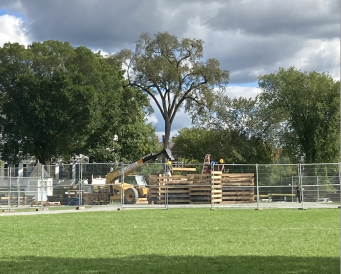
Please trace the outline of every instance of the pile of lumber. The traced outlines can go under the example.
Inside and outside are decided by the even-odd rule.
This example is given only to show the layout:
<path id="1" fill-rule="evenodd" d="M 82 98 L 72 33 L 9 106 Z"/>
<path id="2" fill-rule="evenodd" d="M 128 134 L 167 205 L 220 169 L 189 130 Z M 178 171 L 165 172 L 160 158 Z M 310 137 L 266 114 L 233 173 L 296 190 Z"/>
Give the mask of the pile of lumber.
<path id="1" fill-rule="evenodd" d="M 156 204 L 165 204 L 167 200 L 167 204 L 200 204 L 215 203 L 213 204 L 229 203 L 254 202 L 254 191 L 253 187 L 254 183 L 254 174 L 224 174 L 220 171 L 212 171 L 211 173 L 201 174 L 187 174 L 186 176 L 178 175 L 169 176 L 159 175 L 149 175 L 149 191 L 148 200 Z"/>
<path id="2" fill-rule="evenodd" d="M 250 203 L 254 202 L 254 174 L 252 173 L 230 174 L 222 174 L 222 178 L 221 182 L 223 193 L 222 199 L 224 203 Z"/>
<path id="3" fill-rule="evenodd" d="M 93 193 L 89 193 L 87 199 L 86 197 L 87 203 L 85 204 L 88 204 L 93 205 L 91 204 L 98 205 L 105 205 L 110 204 L 110 197 L 109 190 L 107 187 L 103 186 L 95 186 L 93 190 L 95 191 Z"/>
<path id="4" fill-rule="evenodd" d="M 165 200 L 167 199 L 168 203 L 175 204 L 190 204 L 189 193 L 189 187 L 188 182 L 186 176 L 178 175 L 171 176 L 171 177 L 159 175 L 160 176 L 154 175 L 150 175 L 149 180 L 150 185 L 149 187 L 148 200 L 149 200 L 156 204 L 165 204 Z M 168 195 L 165 194 L 168 193 Z"/>

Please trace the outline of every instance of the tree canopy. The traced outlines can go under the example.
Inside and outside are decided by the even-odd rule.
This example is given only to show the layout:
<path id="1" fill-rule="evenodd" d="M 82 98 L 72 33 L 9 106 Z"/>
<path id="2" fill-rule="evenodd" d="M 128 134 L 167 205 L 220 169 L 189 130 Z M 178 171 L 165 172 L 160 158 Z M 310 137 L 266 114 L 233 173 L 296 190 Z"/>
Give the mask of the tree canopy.
<path id="1" fill-rule="evenodd" d="M 337 162 L 339 157 L 340 149 L 340 82 L 335 80 L 327 73 L 319 73 L 314 71 L 308 72 L 303 72 L 292 67 L 288 69 L 279 68 L 277 72 L 265 75 L 259 77 L 259 86 L 263 91 L 259 97 L 261 116 L 264 122 L 264 126 L 271 132 L 275 132 L 275 135 L 284 153 L 289 156 L 292 161 L 296 161 L 308 163 L 331 162 Z"/>
<path id="2" fill-rule="evenodd" d="M 152 144 L 153 131 L 150 125 L 144 128 L 144 115 L 143 108 L 148 106 L 148 100 L 140 95 L 136 96 L 134 91 L 122 88 L 123 74 L 120 64 L 107 61 L 99 52 L 95 53 L 85 47 L 72 47 L 68 42 L 51 41 L 35 42 L 25 48 L 17 43 L 7 43 L 0 50 L 0 130 L 2 137 L 0 148 L 2 159 L 10 163 L 16 163 L 29 154 L 44 164 L 60 157 L 65 159 L 74 154 L 88 154 L 95 160 L 100 161 L 105 158 L 109 160 L 113 158 L 113 154 L 105 150 L 112 143 L 115 133 L 122 141 L 134 131 L 133 126 L 142 127 L 149 136 L 145 138 Z M 121 119 L 126 119 L 132 115 L 132 126 L 124 131 Z M 124 158 L 131 158 L 126 146 Z M 120 146 L 119 141 L 115 146 L 118 153 Z"/>
<path id="3" fill-rule="evenodd" d="M 213 129 L 196 127 L 192 128 L 183 128 L 179 130 L 179 134 L 173 139 L 177 149 L 182 153 L 185 158 L 202 162 L 206 154 L 211 154 L 211 159 L 217 162 L 223 158 L 225 163 L 245 164 L 266 163 L 271 163 L 273 159 L 272 151 L 273 149 L 271 145 L 263 141 L 263 139 L 253 136 L 249 137 L 243 132 L 233 129 L 223 129 L 219 128 Z"/>
<path id="4" fill-rule="evenodd" d="M 165 123 L 165 131 L 164 148 L 168 147 L 170 133 L 173 121 L 180 107 L 184 106 L 186 111 L 193 115 L 201 112 L 207 106 L 212 105 L 217 96 L 217 90 L 221 89 L 227 85 L 229 78 L 229 72 L 221 69 L 218 59 L 210 58 L 205 62 L 201 60 L 203 56 L 203 41 L 199 39 L 184 38 L 180 39 L 166 32 L 159 32 L 153 36 L 146 34 L 142 34 L 137 42 L 135 51 L 125 49 L 109 57 L 120 61 L 126 70 L 127 86 L 135 87 L 146 93 L 154 101 L 162 115 Z"/>

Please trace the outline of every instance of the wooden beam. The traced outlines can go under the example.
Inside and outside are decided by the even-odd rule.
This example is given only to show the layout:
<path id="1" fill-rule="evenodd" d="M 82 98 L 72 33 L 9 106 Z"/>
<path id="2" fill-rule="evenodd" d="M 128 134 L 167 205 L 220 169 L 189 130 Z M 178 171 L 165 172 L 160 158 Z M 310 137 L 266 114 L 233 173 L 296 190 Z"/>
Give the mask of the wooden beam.
<path id="1" fill-rule="evenodd" d="M 172 171 L 196 171 L 196 168 L 184 168 L 178 167 L 174 167 L 173 166 Z"/>

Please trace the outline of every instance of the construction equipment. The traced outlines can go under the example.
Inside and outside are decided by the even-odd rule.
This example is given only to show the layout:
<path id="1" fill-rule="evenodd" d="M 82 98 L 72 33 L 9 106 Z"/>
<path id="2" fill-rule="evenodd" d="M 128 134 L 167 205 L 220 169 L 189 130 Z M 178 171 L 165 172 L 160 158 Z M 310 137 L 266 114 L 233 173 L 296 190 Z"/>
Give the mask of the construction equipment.
<path id="1" fill-rule="evenodd" d="M 109 172 L 106 176 L 105 181 L 105 186 L 108 190 L 109 201 L 121 201 L 121 195 L 122 189 L 124 192 L 124 204 L 135 204 L 139 197 L 145 197 L 149 194 L 145 184 L 144 186 L 140 184 L 136 183 L 136 185 L 127 182 L 121 183 L 116 182 L 123 174 L 125 178 L 129 174 L 136 169 L 143 166 L 147 163 L 157 160 L 160 155 L 164 155 L 169 161 L 173 160 L 171 152 L 169 149 L 165 149 L 160 152 L 156 154 L 151 154 L 143 157 L 136 161 L 129 164 L 121 169 Z"/>

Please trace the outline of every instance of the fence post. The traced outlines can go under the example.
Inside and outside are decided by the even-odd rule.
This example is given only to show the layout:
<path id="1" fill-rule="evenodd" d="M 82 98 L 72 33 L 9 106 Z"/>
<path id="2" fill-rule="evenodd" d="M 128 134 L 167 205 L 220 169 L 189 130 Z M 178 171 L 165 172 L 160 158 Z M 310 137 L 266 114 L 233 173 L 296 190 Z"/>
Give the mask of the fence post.
<path id="1" fill-rule="evenodd" d="M 294 193 L 293 189 L 294 185 L 293 187 L 294 183 L 293 185 L 294 182 L 293 175 L 291 177 L 291 189 L 292 193 L 291 191 L 292 197 L 291 195 L 292 199 L 292 204 L 294 201 Z"/>
<path id="2" fill-rule="evenodd" d="M 165 162 L 164 165 L 164 170 L 166 175 L 165 190 L 165 209 L 167 210 L 169 209 L 168 204 L 168 181 L 169 177 L 168 174 L 169 176 L 168 171 L 168 163 Z"/>
<path id="3" fill-rule="evenodd" d="M 11 200 L 10 202 L 11 198 L 11 169 L 12 168 L 8 167 L 9 180 L 8 195 L 8 211 L 10 210 Z"/>
<path id="4" fill-rule="evenodd" d="M 299 186 L 301 190 L 300 192 L 301 198 L 300 196 L 301 200 L 301 208 L 299 208 L 303 210 L 304 208 L 304 191 L 302 179 L 302 166 L 299 162 L 298 166 L 299 164 Z"/>
<path id="5" fill-rule="evenodd" d="M 317 201 L 316 201 L 318 204 L 319 200 L 319 177 L 318 176 L 316 177 L 317 183 Z"/>
<path id="6" fill-rule="evenodd" d="M 41 184 L 40 188 L 41 194 L 41 211 L 43 211 L 43 191 L 44 177 L 43 173 L 44 169 L 44 165 L 41 165 L 41 170 L 42 168 L 41 173 Z"/>
<path id="7" fill-rule="evenodd" d="M 79 191 L 79 196 L 78 194 L 79 200 L 79 209 L 81 209 L 83 205 L 82 200 L 82 187 L 83 183 L 82 174 L 82 163 L 83 159 L 80 160 L 79 175 L 79 181 L 80 179 L 79 184 L 80 182 Z"/>
<path id="8" fill-rule="evenodd" d="M 256 186 L 257 202 L 257 210 L 261 209 L 260 208 L 259 203 L 259 185 L 258 176 L 259 178 L 258 169 L 258 164 L 256 164 Z"/>
<path id="9" fill-rule="evenodd" d="M 123 210 L 124 206 L 124 162 L 121 162 L 121 210 Z"/>
<path id="10" fill-rule="evenodd" d="M 17 181 L 17 207 L 21 206 L 20 205 L 20 165 L 18 166 Z"/>
<path id="11" fill-rule="evenodd" d="M 214 169 L 214 165 L 213 163 L 211 170 L 211 210 L 214 209 L 214 179 L 215 173 Z"/>
<path id="12" fill-rule="evenodd" d="M 340 202 L 338 203 L 341 203 L 341 162 L 338 163 L 339 171 L 339 186 L 340 198 Z M 340 208 L 340 205 L 337 207 Z M 341 158 L 341 153 L 340 156 Z"/>

